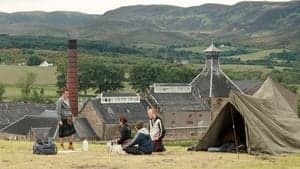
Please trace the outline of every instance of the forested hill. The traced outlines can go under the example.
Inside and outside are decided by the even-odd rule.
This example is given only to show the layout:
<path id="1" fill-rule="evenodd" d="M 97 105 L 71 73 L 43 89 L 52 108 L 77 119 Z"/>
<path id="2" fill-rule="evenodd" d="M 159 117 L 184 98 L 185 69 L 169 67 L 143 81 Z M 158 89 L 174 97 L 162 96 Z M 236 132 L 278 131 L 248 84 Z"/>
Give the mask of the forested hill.
<path id="1" fill-rule="evenodd" d="M 160 5 L 134 6 L 122 7 L 115 10 L 109 11 L 102 15 L 89 15 L 82 13 L 57 11 L 59 12 L 43 12 L 39 11 L 10 13 L 0 13 L 0 34 L 20 35 L 72 37 L 82 39 L 105 40 L 130 43 L 135 43 L 139 42 L 163 44 L 173 42 L 207 41 L 212 38 L 227 41 L 237 41 L 246 44 L 252 44 L 275 47 L 283 46 L 296 47 L 300 42 L 300 1 L 291 1 L 289 2 L 241 2 L 232 6 L 215 4 L 207 4 L 193 7 L 185 8 L 173 6 Z"/>

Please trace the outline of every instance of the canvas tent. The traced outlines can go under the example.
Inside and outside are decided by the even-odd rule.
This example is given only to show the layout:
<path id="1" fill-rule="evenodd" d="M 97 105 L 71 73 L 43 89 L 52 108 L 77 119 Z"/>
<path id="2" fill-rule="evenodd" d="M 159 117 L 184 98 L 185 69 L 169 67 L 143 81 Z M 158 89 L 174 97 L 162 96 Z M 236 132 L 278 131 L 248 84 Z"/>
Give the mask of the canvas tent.
<path id="1" fill-rule="evenodd" d="M 280 85 L 269 79 L 267 79 L 259 90 L 252 96 L 247 95 L 232 91 L 227 103 L 221 108 L 216 118 L 211 125 L 206 133 L 195 148 L 198 150 L 206 150 L 210 147 L 220 146 L 223 142 L 226 131 L 233 131 L 232 124 L 235 123 L 236 138 L 237 138 L 239 144 L 243 144 L 246 146 L 248 153 L 265 153 L 273 155 L 284 153 L 300 153 L 300 120 L 296 115 L 289 103 L 277 88 L 273 86 Z"/>

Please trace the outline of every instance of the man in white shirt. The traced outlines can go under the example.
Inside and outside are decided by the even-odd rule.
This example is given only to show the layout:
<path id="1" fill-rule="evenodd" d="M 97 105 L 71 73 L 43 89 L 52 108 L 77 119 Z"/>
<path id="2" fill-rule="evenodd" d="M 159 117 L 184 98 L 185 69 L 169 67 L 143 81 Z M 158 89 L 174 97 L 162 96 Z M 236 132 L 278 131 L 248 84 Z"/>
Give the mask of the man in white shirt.
<path id="1" fill-rule="evenodd" d="M 150 134 L 153 144 L 153 152 L 160 152 L 165 151 L 165 149 L 163 143 L 163 139 L 166 133 L 163 123 L 161 119 L 158 115 L 158 113 L 156 109 L 152 108 L 148 110 L 148 116 L 150 120 L 149 121 L 149 128 Z"/>

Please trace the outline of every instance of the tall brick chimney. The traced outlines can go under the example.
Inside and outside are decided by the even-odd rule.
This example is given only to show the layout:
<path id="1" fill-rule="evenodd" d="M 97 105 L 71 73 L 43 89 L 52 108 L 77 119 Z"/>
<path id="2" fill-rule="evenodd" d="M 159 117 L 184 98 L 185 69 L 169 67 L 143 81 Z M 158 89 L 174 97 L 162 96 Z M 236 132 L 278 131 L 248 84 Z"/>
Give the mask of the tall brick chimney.
<path id="1" fill-rule="evenodd" d="M 67 73 L 67 87 L 69 90 L 69 97 L 71 109 L 73 115 L 76 116 L 78 115 L 78 77 L 77 58 L 77 40 L 69 40 L 68 43 L 68 54 Z"/>

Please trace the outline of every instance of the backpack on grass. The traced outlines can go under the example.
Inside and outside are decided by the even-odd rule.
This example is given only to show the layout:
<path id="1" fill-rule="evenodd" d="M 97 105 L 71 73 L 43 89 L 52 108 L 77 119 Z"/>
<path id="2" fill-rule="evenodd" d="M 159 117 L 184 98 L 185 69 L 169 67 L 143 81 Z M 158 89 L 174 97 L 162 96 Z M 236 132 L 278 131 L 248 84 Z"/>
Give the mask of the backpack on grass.
<path id="1" fill-rule="evenodd" d="M 37 139 L 33 146 L 33 154 L 44 155 L 53 155 L 57 154 L 57 147 L 53 141 L 54 140 L 50 137 L 47 139 Z"/>

